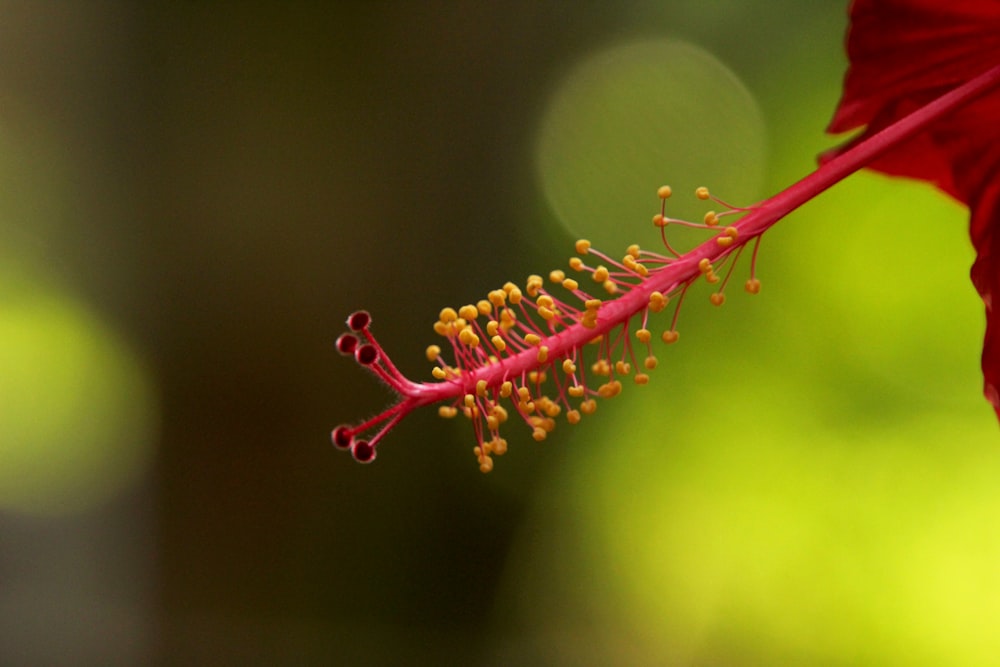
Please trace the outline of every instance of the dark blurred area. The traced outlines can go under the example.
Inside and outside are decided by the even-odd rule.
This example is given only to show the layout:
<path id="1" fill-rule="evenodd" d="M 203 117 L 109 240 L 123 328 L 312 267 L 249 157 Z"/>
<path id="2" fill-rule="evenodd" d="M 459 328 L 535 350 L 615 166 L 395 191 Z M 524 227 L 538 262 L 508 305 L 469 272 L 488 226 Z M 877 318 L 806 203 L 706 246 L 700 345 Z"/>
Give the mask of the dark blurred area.
<path id="1" fill-rule="evenodd" d="M 411 375 L 426 372 L 420 356 L 441 300 L 472 297 L 526 263 L 522 252 L 542 243 L 497 243 L 516 234 L 507 222 L 535 205 L 531 172 L 515 165 L 529 154 L 532 124 L 548 80 L 615 23 L 618 13 L 599 3 L 137 3 L 6 2 L 0 32 L 4 131 L 41 142 L 21 171 L 52 214 L 29 224 L 7 223 L 10 248 L 26 245 L 112 324 L 147 363 L 158 400 L 158 432 L 148 481 L 88 512 L 87 525 L 119 524 L 110 536 L 67 538 L 73 517 L 38 521 L 13 515 L 3 521 L 20 530 L 26 553 L 91 544 L 81 571 L 96 569 L 90 597 L 117 599 L 134 622 L 94 622 L 95 634 L 48 642 L 43 626 L 65 613 L 57 626 L 72 627 L 87 613 L 87 596 L 69 611 L 53 596 L 33 624 L 37 639 L 17 638 L 17 611 L 9 609 L 6 664 L 470 664 L 480 659 L 512 533 L 545 462 L 507 470 L 506 489 L 476 474 L 468 435 L 421 414 L 397 430 L 378 465 L 362 469 L 329 448 L 329 428 L 382 406 L 389 395 L 332 350 L 346 314 L 360 306 L 373 310 L 382 340 Z M 120 582 L 114 562 L 129 553 L 136 581 Z M 60 537 L 43 549 L 41 540 L 52 533 Z"/>

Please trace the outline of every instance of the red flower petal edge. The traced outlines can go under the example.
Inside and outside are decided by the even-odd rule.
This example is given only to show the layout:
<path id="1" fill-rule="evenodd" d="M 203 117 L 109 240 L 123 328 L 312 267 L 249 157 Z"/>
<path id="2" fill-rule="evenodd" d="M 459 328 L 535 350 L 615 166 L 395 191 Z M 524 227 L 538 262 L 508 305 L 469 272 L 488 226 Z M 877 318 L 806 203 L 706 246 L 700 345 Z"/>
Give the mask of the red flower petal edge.
<path id="1" fill-rule="evenodd" d="M 834 133 L 865 127 L 864 131 L 850 143 L 821 157 L 824 162 L 865 141 L 883 129 L 951 89 L 1000 64 L 1000 2 L 993 0 L 854 0 L 850 11 L 851 26 L 846 46 L 851 64 L 845 78 L 844 93 L 828 129 Z M 982 361 L 985 395 L 1000 416 L 1000 309 L 993 308 L 993 297 L 1000 292 L 1000 91 L 993 90 L 935 122 L 925 130 L 892 149 L 868 166 L 884 173 L 926 180 L 971 207 L 970 237 L 978 254 L 971 271 L 972 282 L 984 301 L 987 321 Z"/>

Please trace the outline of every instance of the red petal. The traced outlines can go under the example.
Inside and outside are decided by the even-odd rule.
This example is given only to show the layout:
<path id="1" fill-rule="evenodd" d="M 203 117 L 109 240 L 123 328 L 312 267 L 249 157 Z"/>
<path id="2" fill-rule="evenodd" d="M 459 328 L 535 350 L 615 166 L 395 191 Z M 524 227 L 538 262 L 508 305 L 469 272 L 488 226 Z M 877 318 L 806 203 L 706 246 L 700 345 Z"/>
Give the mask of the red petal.
<path id="1" fill-rule="evenodd" d="M 855 0 L 851 9 L 851 26 L 847 47 L 851 65 L 845 78 L 844 93 L 828 130 L 840 132 L 866 127 L 857 139 L 823 156 L 826 160 L 903 117 L 956 86 L 1000 63 L 1000 3 L 996 0 Z M 932 127 L 869 166 L 884 173 L 926 180 L 971 207 L 971 237 L 978 255 L 970 275 L 986 306 L 987 328 L 982 361 L 986 396 L 1000 415 L 1000 309 L 993 310 L 993 295 L 1000 295 L 1000 91 L 993 91 L 941 120 Z"/>
<path id="2" fill-rule="evenodd" d="M 1000 235 L 1000 180 L 1000 162 L 995 154 L 992 169 L 995 177 L 978 190 L 976 198 L 969 202 L 972 213 L 971 234 L 977 254 L 971 273 L 972 281 L 982 297 L 986 307 L 987 322 L 982 361 L 985 384 L 984 392 L 987 398 L 993 405 L 1000 418 L 1000 303 L 994 309 L 994 295 L 1000 297 Z"/>
<path id="3" fill-rule="evenodd" d="M 830 132 L 843 132 L 869 123 L 879 114 L 900 104 L 909 104 L 912 110 L 1000 62 L 1000 3 L 995 0 L 855 0 L 851 8 L 851 27 L 847 45 L 850 67 L 845 80 L 844 95 L 829 128 Z"/>

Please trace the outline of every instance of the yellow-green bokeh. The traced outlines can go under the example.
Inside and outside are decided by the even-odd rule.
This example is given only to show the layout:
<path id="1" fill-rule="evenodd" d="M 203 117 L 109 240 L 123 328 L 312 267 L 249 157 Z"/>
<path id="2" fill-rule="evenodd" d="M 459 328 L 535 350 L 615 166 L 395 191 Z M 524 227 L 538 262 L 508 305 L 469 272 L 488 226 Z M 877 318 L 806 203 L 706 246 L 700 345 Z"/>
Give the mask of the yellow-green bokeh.
<path id="1" fill-rule="evenodd" d="M 860 173 L 780 222 L 765 238 L 758 271 L 765 287 L 756 298 L 731 288 L 725 308 L 706 307 L 707 287 L 696 285 L 683 309 L 679 344 L 655 349 L 661 363 L 647 387 L 632 387 L 570 435 L 559 501 L 541 505 L 534 520 L 553 530 L 536 549 L 528 577 L 537 587 L 520 604 L 540 636 L 555 642 L 570 628 L 594 624 L 601 660 L 641 655 L 652 664 L 982 665 L 1000 652 L 994 619 L 1000 617 L 1000 527 L 992 518 L 1000 511 L 1000 453 L 993 413 L 982 397 L 978 360 L 983 328 L 982 304 L 967 280 L 973 253 L 966 236 L 967 211 L 926 185 Z M 543 162 L 542 184 L 588 183 L 588 200 L 613 199 L 602 188 L 619 188 L 613 177 L 601 178 L 586 159 Z M 592 110 L 563 105 L 559 117 L 567 125 L 590 122 Z M 680 158 L 669 167 L 685 175 L 703 167 L 692 157 L 691 171 Z M 595 133 L 612 146 L 616 127 Z M 580 554 L 566 569 L 565 552 Z M 823 120 L 815 119 L 812 134 L 819 136 Z M 745 258 L 733 286 L 742 285 Z M 782 168 L 802 159 L 789 155 Z"/>
<path id="2" fill-rule="evenodd" d="M 590 239 L 598 248 L 616 254 L 647 231 L 653 214 L 659 210 L 656 188 L 667 181 L 682 194 L 671 201 L 671 215 L 688 218 L 704 212 L 690 194 L 699 186 L 720 187 L 730 199 L 749 203 L 759 197 L 765 168 L 766 130 L 754 97 L 718 59 L 700 47 L 676 40 L 662 39 L 631 42 L 592 54 L 561 81 L 550 100 L 540 126 L 536 157 L 539 178 L 547 199 L 561 224 L 573 235 Z"/>
<path id="3" fill-rule="evenodd" d="M 743 656 L 737 664 L 788 659 L 814 664 L 977 665 L 1000 648 L 991 620 L 1000 616 L 1000 529 L 992 519 L 1000 509 L 1000 457 L 992 413 L 981 397 L 977 358 L 982 326 L 982 304 L 965 281 L 970 252 L 963 234 L 964 212 L 926 187 L 862 174 L 785 222 L 768 240 L 761 267 L 766 287 L 757 298 L 734 292 L 726 308 L 740 304 L 738 321 L 725 312 L 701 312 L 689 328 L 700 332 L 659 353 L 661 363 L 650 386 L 633 388 L 577 435 L 566 481 L 579 522 L 600 532 L 578 577 L 592 583 L 584 597 L 613 595 L 579 602 L 578 609 L 612 605 L 619 623 L 653 655 L 672 656 L 677 664 L 698 664 L 706 653 Z"/>
<path id="4" fill-rule="evenodd" d="M 36 514 L 58 514 L 84 511 L 120 492 L 141 475 L 150 460 L 155 422 L 154 399 L 146 370 L 123 339 L 72 293 L 20 262 L 9 262 L 0 274 L 0 446 L 0 509 Z"/>

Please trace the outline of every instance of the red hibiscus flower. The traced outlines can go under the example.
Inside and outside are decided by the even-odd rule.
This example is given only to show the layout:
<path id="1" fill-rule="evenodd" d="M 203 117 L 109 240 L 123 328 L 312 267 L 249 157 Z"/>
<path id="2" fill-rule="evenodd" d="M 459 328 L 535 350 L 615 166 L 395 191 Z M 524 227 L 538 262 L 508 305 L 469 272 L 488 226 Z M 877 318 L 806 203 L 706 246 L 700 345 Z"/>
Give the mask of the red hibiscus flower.
<path id="1" fill-rule="evenodd" d="M 627 380 L 643 386 L 658 363 L 651 344 L 655 336 L 668 345 L 678 341 L 678 314 L 690 287 L 702 281 L 712 286 L 710 302 L 721 307 L 735 265 L 748 243 L 752 247 L 746 291 L 754 295 L 761 290 L 755 271 L 759 237 L 786 215 L 861 168 L 872 167 L 887 173 L 925 179 L 969 205 L 972 211 L 972 236 L 978 255 L 971 276 L 987 307 L 987 330 L 983 361 L 987 397 L 1000 413 L 1000 307 L 993 309 L 993 293 L 1000 294 L 1000 280 L 993 260 L 1000 255 L 1000 234 L 993 231 L 1000 219 L 1000 1 L 943 0 L 858 0 L 853 6 L 849 53 L 852 61 L 842 102 L 830 128 L 836 132 L 866 126 L 857 139 L 825 156 L 819 169 L 769 198 L 748 208 L 733 207 L 699 187 L 695 196 L 722 209 L 707 212 L 700 223 L 669 217 L 666 202 L 672 195 L 668 185 L 657 190 L 662 210 L 653 217 L 666 253 L 630 246 L 621 260 L 601 252 L 584 239 L 577 240 L 569 274 L 562 269 L 528 277 L 523 288 L 511 281 L 475 303 L 442 309 L 432 330 L 445 339 L 450 354 L 435 344 L 425 349 L 435 382 L 414 382 L 400 372 L 373 334 L 370 314 L 358 310 L 347 319 L 348 331 L 337 339 L 336 348 L 391 387 L 398 401 L 365 422 L 337 426 L 331 433 L 333 444 L 366 464 L 375 459 L 379 442 L 411 411 L 437 403 L 441 417 L 463 415 L 472 423 L 480 471 L 490 472 L 494 458 L 508 451 L 499 429 L 508 418 L 525 422 L 538 442 L 555 428 L 558 415 L 572 425 L 597 410 L 597 400 L 618 396 Z M 703 229 L 708 240 L 681 253 L 669 242 L 667 229 L 680 226 Z M 657 337 L 649 327 L 669 302 L 674 304 L 668 328 Z"/>
<path id="2" fill-rule="evenodd" d="M 850 66 L 845 79 L 844 93 L 828 129 L 835 133 L 865 127 L 861 135 L 847 145 L 824 156 L 826 160 L 858 144 L 946 92 L 1000 64 L 1000 2 L 992 0 L 854 0 L 850 10 L 851 26 L 847 44 Z M 1000 302 L 994 309 L 994 295 L 1000 296 L 1000 92 L 996 89 L 941 118 L 929 127 L 868 165 L 887 174 L 927 180 L 971 208 L 971 236 L 977 255 L 970 275 L 986 306 L 987 324 L 982 361 L 986 396 L 1000 415 Z"/>

